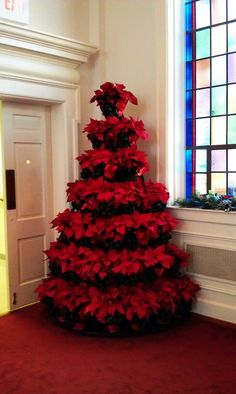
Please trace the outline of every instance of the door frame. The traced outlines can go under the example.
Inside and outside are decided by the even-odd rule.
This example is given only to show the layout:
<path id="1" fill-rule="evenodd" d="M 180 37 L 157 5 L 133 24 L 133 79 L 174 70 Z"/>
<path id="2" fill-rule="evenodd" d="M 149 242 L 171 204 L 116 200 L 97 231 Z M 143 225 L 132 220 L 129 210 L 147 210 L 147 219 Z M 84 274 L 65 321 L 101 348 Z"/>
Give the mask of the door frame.
<path id="1" fill-rule="evenodd" d="M 66 202 L 66 196 L 65 191 L 67 182 L 69 182 L 78 177 L 78 167 L 74 159 L 77 157 L 79 151 L 78 142 L 79 138 L 78 137 L 79 121 L 76 112 L 76 108 L 72 111 L 70 106 L 67 102 L 67 100 L 60 102 L 41 98 L 35 99 L 25 96 L 1 95 L 0 91 L 0 100 L 3 102 L 12 102 L 17 105 L 18 104 L 39 105 L 47 107 L 50 107 L 51 119 L 51 134 L 52 156 L 52 171 L 53 193 L 53 212 L 54 217 L 58 211 L 64 209 Z M 3 163 L 5 162 L 3 156 Z"/>
<path id="2" fill-rule="evenodd" d="M 8 140 L 12 131 L 15 135 L 13 139 L 17 138 L 17 134 L 13 124 L 8 128 L 11 116 L 15 113 L 19 115 L 32 116 L 39 116 L 43 118 L 38 129 L 40 132 L 40 139 L 38 135 L 34 141 L 41 145 L 42 149 L 41 151 L 42 158 L 43 168 L 42 181 L 43 199 L 42 216 L 38 215 L 31 215 L 30 221 L 27 222 L 27 217 L 17 220 L 18 216 L 14 209 L 9 211 L 6 207 L 8 198 L 4 198 L 4 211 L 6 219 L 5 232 L 8 239 L 8 244 L 5 249 L 4 255 L 7 254 L 9 279 L 7 281 L 9 284 L 9 294 L 10 310 L 15 310 L 35 302 L 35 296 L 34 300 L 28 296 L 27 287 L 31 295 L 37 284 L 31 279 L 22 284 L 26 290 L 22 292 L 22 289 L 18 282 L 20 273 L 16 269 L 18 257 L 15 235 L 16 228 L 26 229 L 28 236 L 37 237 L 42 235 L 45 236 L 46 244 L 41 248 L 41 252 L 48 248 L 49 244 L 53 239 L 53 232 L 50 228 L 49 223 L 53 220 L 52 189 L 52 179 L 51 170 L 52 166 L 51 159 L 51 134 L 50 119 L 51 115 L 49 106 L 47 106 L 24 103 L 22 108 L 22 103 L 10 101 L 2 101 L 2 120 L 7 115 L 3 124 L 2 142 L 4 147 L 3 152 L 5 152 L 5 168 L 14 168 L 14 159 L 10 165 L 8 153 L 12 156 L 15 149 L 10 145 Z M 35 226 L 32 230 L 34 234 L 31 233 L 27 224 L 32 223 L 32 220 L 36 220 Z M 1 261 L 1 270 L 4 270 L 4 261 Z M 44 263 L 44 274 L 41 276 L 46 275 L 46 263 Z M 21 234 L 21 240 L 27 234 Z M 37 226 L 37 222 L 40 227 L 40 232 Z M 0 277 L 1 284 L 4 283 Z M 7 150 L 11 148 L 11 153 Z M 45 261 L 45 256 L 41 259 Z M 40 268 L 37 263 L 38 270 Z M 9 161 L 7 166 L 6 161 Z M 6 190 L 3 191 L 6 195 Z M 9 136 L 6 134 L 9 132 Z"/>
<path id="3" fill-rule="evenodd" d="M 80 75 L 79 68 L 82 63 L 86 63 L 91 55 L 97 52 L 97 48 L 88 44 L 27 28 L 0 21 L 0 54 L 1 58 L 0 67 L 0 100 L 11 101 L 18 103 L 39 104 L 51 107 L 51 132 L 52 154 L 53 204 L 53 216 L 66 207 L 66 183 L 78 178 L 78 165 L 74 159 L 78 156 L 79 148 L 78 130 L 80 122 Z M 9 312 L 9 305 L 5 312 Z"/>
<path id="4" fill-rule="evenodd" d="M 66 183 L 78 178 L 78 168 L 74 159 L 78 154 L 78 121 L 75 117 L 75 113 L 71 113 L 71 107 L 68 105 L 67 100 L 59 102 L 44 100 L 42 97 L 38 100 L 23 96 L 4 95 L 1 98 L 3 102 L 8 101 L 14 102 L 16 104 L 26 103 L 29 105 L 36 105 L 50 106 L 51 116 L 51 138 L 52 160 L 52 186 L 53 194 L 52 198 L 53 216 L 56 216 L 57 213 L 65 209 L 66 203 Z M 9 313 L 10 309 L 9 277 L 8 256 L 8 251 L 7 228 L 5 232 L 6 254 L 6 269 L 5 276 L 7 283 L 5 283 L 5 299 L 7 300 L 5 303 L 5 309 L 1 314 Z M 4 200 L 6 200 L 5 184 L 4 186 Z M 3 168 L 5 168 L 5 161 L 3 155 Z"/>
<path id="5" fill-rule="evenodd" d="M 42 105 L 50 108 L 51 116 L 51 126 L 50 130 L 51 134 L 52 164 L 52 191 L 53 189 L 52 204 L 53 209 L 52 211 L 53 217 L 60 211 L 64 210 L 66 205 L 66 184 L 74 179 L 78 178 L 78 166 L 74 163 L 70 162 L 78 155 L 78 120 L 71 116 L 72 114 L 67 111 L 68 106 L 66 100 L 60 103 L 53 101 L 43 100 L 42 97 L 38 100 L 32 99 L 25 96 L 17 96 L 5 95 L 1 97 L 3 102 L 14 102 L 15 104 Z M 5 301 L 3 310 L 1 311 L 1 315 L 10 312 L 10 298 L 11 296 L 9 286 L 8 248 L 7 229 L 5 229 L 6 259 L 6 263 L 5 278 L 6 282 L 4 287 L 5 293 Z M 6 196 L 5 183 L 4 186 L 4 199 L 6 202 Z M 3 169 L 5 169 L 5 165 L 4 154 L 3 157 Z M 71 126 L 69 132 L 66 128 L 67 124 Z M 73 143 L 73 146 L 69 147 L 69 143 Z M 70 138 L 68 138 L 68 133 L 70 132 Z"/>

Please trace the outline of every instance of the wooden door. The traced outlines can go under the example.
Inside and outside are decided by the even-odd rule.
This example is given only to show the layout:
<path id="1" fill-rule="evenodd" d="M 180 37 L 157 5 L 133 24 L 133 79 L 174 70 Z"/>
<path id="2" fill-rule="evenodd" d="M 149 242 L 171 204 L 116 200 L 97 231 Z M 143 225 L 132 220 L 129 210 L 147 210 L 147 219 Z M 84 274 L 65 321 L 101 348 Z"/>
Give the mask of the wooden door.
<path id="1" fill-rule="evenodd" d="M 7 203 L 7 227 L 9 278 L 10 294 L 10 306 L 12 310 L 35 302 L 35 288 L 47 272 L 47 266 L 43 252 L 48 246 L 52 235 L 49 223 L 51 219 L 52 205 L 51 153 L 50 132 L 50 112 L 48 108 L 32 105 L 9 103 L 5 102 L 3 106 L 3 132 L 6 175 Z"/>

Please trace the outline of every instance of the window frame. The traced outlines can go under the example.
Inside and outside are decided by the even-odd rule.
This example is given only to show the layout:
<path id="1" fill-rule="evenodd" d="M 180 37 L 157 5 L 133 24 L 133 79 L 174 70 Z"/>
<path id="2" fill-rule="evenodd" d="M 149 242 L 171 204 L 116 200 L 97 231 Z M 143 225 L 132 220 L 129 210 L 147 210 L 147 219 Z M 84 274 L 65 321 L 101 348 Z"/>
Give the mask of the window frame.
<path id="1" fill-rule="evenodd" d="M 170 195 L 169 206 L 173 205 L 176 199 L 185 195 L 185 159 L 184 155 L 185 149 L 185 68 L 185 40 L 184 17 L 184 0 L 167 0 L 166 5 L 166 124 L 167 138 L 166 142 L 167 146 L 167 184 Z"/>
<path id="2" fill-rule="evenodd" d="M 216 210 L 210 210 L 195 208 L 181 208 L 173 204 L 179 198 L 185 198 L 185 175 L 186 171 L 185 160 L 185 68 L 185 36 L 184 13 L 184 0 L 168 0 L 165 2 L 166 26 L 166 63 L 165 67 L 166 75 L 166 111 L 165 116 L 166 138 L 166 150 L 167 154 L 166 163 L 167 171 L 166 178 L 166 182 L 170 197 L 168 208 L 171 209 L 175 216 L 182 221 L 206 222 L 214 224 L 235 226 L 236 222 L 236 217 L 235 212 L 228 212 Z"/>

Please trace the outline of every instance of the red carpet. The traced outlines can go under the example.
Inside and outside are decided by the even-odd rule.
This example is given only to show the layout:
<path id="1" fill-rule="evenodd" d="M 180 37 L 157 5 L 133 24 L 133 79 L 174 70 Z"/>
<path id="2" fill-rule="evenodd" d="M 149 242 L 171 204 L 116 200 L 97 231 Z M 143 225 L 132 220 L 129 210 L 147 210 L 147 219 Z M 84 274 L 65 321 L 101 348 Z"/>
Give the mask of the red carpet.
<path id="1" fill-rule="evenodd" d="M 0 319 L 0 394 L 93 394 L 205 394 L 235 394 L 236 378 L 236 330 L 235 326 L 212 321 L 193 315 L 181 325 L 164 332 L 138 337 L 119 338 L 81 337 L 77 334 L 63 329 L 46 315 L 40 304 L 17 311 Z"/>

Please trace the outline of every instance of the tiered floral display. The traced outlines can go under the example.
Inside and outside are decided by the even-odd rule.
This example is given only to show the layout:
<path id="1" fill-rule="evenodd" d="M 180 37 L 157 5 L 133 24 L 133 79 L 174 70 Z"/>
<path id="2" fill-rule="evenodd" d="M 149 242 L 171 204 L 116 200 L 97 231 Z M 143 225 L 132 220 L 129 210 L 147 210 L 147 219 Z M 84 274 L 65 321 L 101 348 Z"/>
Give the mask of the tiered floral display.
<path id="1" fill-rule="evenodd" d="M 153 329 L 167 324 L 188 312 L 199 288 L 188 276 L 182 273 L 187 264 L 187 254 L 169 242 L 172 230 L 176 227 L 176 220 L 165 210 L 169 195 L 164 185 L 144 180 L 144 174 L 149 169 L 145 154 L 138 150 L 136 142 L 140 138 L 145 140 L 148 135 L 141 120 L 125 117 L 123 113 L 128 101 L 137 105 L 137 98 L 125 89 L 124 85 L 107 82 L 102 85 L 92 98 L 90 102 L 97 102 L 105 118 L 104 120 L 91 120 L 84 130 L 92 144 L 94 150 L 88 150 L 78 158 L 81 174 L 80 180 L 68 184 L 67 194 L 70 207 L 56 217 L 52 223 L 59 233 L 57 240 L 51 243 L 50 248 L 46 252 L 49 262 L 50 274 L 37 289 L 39 299 L 48 305 L 50 311 L 65 326 L 81 332 L 102 333 L 134 332 Z"/>

